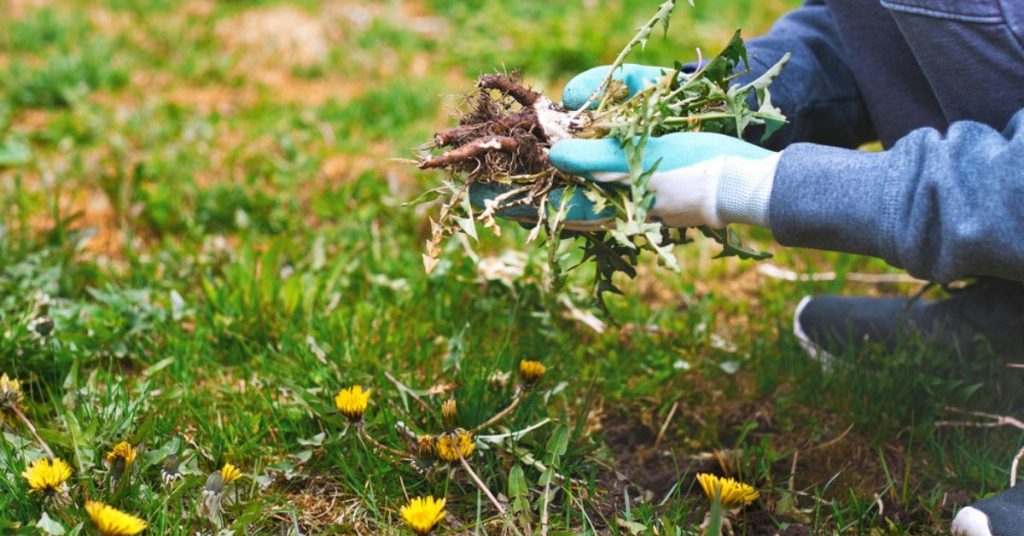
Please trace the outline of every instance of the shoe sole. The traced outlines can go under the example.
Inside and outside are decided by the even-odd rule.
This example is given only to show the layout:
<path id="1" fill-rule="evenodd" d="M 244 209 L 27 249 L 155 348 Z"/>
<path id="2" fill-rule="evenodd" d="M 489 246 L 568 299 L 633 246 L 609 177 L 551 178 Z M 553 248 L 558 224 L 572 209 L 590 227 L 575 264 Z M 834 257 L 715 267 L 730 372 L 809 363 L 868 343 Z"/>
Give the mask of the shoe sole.
<path id="1" fill-rule="evenodd" d="M 960 510 L 951 524 L 951 534 L 954 536 L 992 536 L 989 518 L 985 513 L 971 506 L 967 506 Z"/>
<path id="2" fill-rule="evenodd" d="M 811 296 L 804 296 L 795 309 L 793 323 L 793 332 L 801 347 L 808 356 L 822 364 L 823 368 L 829 370 L 833 368 L 837 360 L 834 355 L 830 353 L 810 339 L 800 323 L 800 318 L 803 311 L 812 298 Z"/>

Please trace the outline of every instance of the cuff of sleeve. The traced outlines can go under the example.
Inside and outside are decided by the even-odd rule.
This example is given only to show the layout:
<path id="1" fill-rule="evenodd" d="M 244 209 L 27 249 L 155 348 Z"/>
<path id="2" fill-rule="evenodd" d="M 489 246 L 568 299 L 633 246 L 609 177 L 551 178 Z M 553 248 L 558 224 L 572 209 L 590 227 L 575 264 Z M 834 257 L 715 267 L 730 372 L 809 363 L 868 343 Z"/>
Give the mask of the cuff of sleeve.
<path id="1" fill-rule="evenodd" d="M 769 156 L 761 159 L 731 158 L 725 163 L 716 195 L 716 201 L 718 218 L 726 224 L 735 223 L 756 225 L 764 227 L 769 226 L 769 205 L 774 178 L 781 153 L 773 153 Z"/>
<path id="2" fill-rule="evenodd" d="M 802 143 L 790 145 L 782 154 L 776 171 L 769 204 L 770 227 L 779 243 L 788 246 L 805 247 L 876 256 L 892 262 L 891 247 L 892 223 L 895 219 L 896 183 L 886 180 L 887 153 L 873 153 Z"/>

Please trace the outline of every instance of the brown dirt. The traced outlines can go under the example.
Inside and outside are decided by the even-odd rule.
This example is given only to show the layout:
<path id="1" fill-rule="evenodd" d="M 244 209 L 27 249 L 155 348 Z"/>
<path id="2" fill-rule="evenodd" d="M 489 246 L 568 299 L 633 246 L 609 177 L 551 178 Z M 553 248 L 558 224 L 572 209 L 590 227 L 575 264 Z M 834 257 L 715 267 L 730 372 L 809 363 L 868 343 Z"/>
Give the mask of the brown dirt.
<path id="1" fill-rule="evenodd" d="M 119 258 L 123 248 L 125 236 L 117 219 L 116 213 L 110 205 L 107 194 L 102 189 L 87 187 L 74 187 L 76 188 L 62 190 L 58 202 L 59 212 L 62 218 L 75 217 L 68 227 L 73 230 L 90 230 L 95 234 L 83 244 L 83 254 L 111 260 Z M 55 223 L 50 213 L 36 213 L 29 222 L 30 228 L 38 234 L 54 229 Z"/>
<path id="2" fill-rule="evenodd" d="M 31 12 L 40 9 L 53 5 L 55 2 L 52 0 L 6 0 L 3 8 L 5 16 L 13 20 L 21 20 Z"/>
<path id="3" fill-rule="evenodd" d="M 22 109 L 13 118 L 12 125 L 13 129 L 18 132 L 32 133 L 43 129 L 48 126 L 54 115 L 51 111 L 43 109 Z"/>
<path id="4" fill-rule="evenodd" d="M 742 528 L 742 534 L 749 536 L 810 536 L 811 532 L 809 528 L 786 518 L 778 518 L 763 510 L 752 509 L 743 513 L 738 523 Z M 787 528 L 780 530 L 777 526 L 783 523 L 787 523 Z"/>
<path id="5" fill-rule="evenodd" d="M 228 52 L 238 54 L 240 58 L 240 68 L 246 71 L 256 70 L 266 66 L 309 67 L 316 65 L 327 59 L 331 41 L 340 38 L 340 34 L 323 20 L 295 7 L 287 6 L 269 6 L 247 10 L 217 23 L 215 33 Z"/>
<path id="6" fill-rule="evenodd" d="M 715 452 L 711 455 L 678 455 L 664 448 L 659 450 L 653 449 L 657 434 L 653 429 L 637 420 L 625 416 L 605 420 L 605 442 L 613 453 L 619 473 L 610 472 L 601 479 L 602 486 L 609 491 L 610 504 L 601 504 L 603 515 L 611 519 L 621 507 L 619 502 L 627 488 L 631 497 L 658 502 L 680 481 L 681 492 L 699 496 L 703 494 L 698 485 L 691 485 L 698 473 L 723 474 L 723 465 L 731 466 L 730 454 L 726 452 Z M 735 527 L 739 533 L 750 535 L 804 536 L 810 534 L 809 529 L 792 518 L 773 514 L 763 509 L 763 505 L 756 503 L 739 514 Z M 776 527 L 781 524 L 788 525 L 782 531 Z"/>
<path id="7" fill-rule="evenodd" d="M 109 35 L 114 35 L 124 33 L 132 30 L 136 25 L 130 12 L 124 11 L 116 11 L 99 6 L 94 6 L 89 9 L 88 14 L 89 22 L 97 29 Z"/>
<path id="8" fill-rule="evenodd" d="M 288 505 L 300 512 L 299 522 L 302 528 L 311 533 L 317 533 L 338 522 L 344 516 L 344 512 L 349 501 L 345 500 L 346 495 L 338 484 L 329 479 L 318 477 L 309 477 L 297 491 L 286 493 Z"/>
<path id="9" fill-rule="evenodd" d="M 337 20 L 356 31 L 365 31 L 377 20 L 384 20 L 391 25 L 414 34 L 438 39 L 442 39 L 452 34 L 452 27 L 446 19 L 435 16 L 423 0 L 405 0 L 396 4 L 391 3 L 343 0 L 332 0 L 325 3 L 321 12 L 321 16 L 330 20 Z"/>
<path id="10" fill-rule="evenodd" d="M 688 483 L 699 472 L 722 472 L 714 458 L 686 456 L 677 456 L 665 449 L 653 450 L 658 432 L 638 420 L 627 417 L 618 416 L 605 419 L 604 424 L 605 442 L 611 450 L 619 469 L 632 483 L 653 495 L 654 501 L 660 501 L 678 480 L 684 482 L 684 487 L 689 488 Z"/>
<path id="11" fill-rule="evenodd" d="M 367 85 L 332 75 L 316 78 L 302 78 L 285 71 L 270 69 L 251 72 L 245 77 L 246 83 L 240 86 L 216 85 L 194 85 L 180 84 L 164 73 L 154 73 L 138 71 L 132 75 L 132 87 L 136 94 L 132 95 L 130 91 L 113 94 L 106 92 L 96 92 L 89 96 L 91 101 L 110 107 L 128 109 L 141 106 L 143 100 L 155 98 L 206 114 L 215 112 L 224 115 L 231 115 L 256 105 L 262 100 L 275 104 L 294 104 L 304 106 L 320 106 L 332 100 L 345 101 L 358 97 L 366 91 Z"/>
<path id="12" fill-rule="evenodd" d="M 756 426 L 748 435 L 747 444 L 768 443 L 774 451 L 785 454 L 772 468 L 771 488 L 786 489 L 792 476 L 794 491 L 809 495 L 798 495 L 799 507 L 812 506 L 812 498 L 831 481 L 824 498 L 848 497 L 850 493 L 869 500 L 886 488 L 888 482 L 879 451 L 891 475 L 904 475 L 906 455 L 901 447 L 889 444 L 877 445 L 836 417 L 815 408 L 796 406 L 787 409 L 786 426 L 780 426 L 775 411 L 775 398 L 785 395 L 785 387 L 771 397 L 755 399 L 727 395 L 712 386 L 696 382 L 692 393 L 680 406 L 658 449 L 653 448 L 664 416 L 654 415 L 640 407 L 619 415 L 605 416 L 601 427 L 615 464 L 603 481 L 621 503 L 622 487 L 633 486 L 629 496 L 645 496 L 659 502 L 678 480 L 683 492 L 701 493 L 692 483 L 697 472 L 735 475 L 737 466 L 743 462 L 742 452 L 727 450 L 736 444 L 739 427 L 752 421 Z M 768 492 L 748 510 L 748 534 L 807 534 L 806 529 L 791 519 L 780 517 L 775 511 L 777 497 Z M 909 512 L 885 495 L 885 517 L 904 524 L 911 522 L 929 523 L 922 512 Z M 952 512 L 970 498 L 965 494 L 951 491 L 945 508 Z M 924 467 L 916 463 L 910 467 L 910 487 L 915 488 L 924 477 Z M 793 524 L 784 532 L 775 531 L 776 522 L 783 521 Z M 795 471 L 791 474 L 794 451 L 798 453 Z M 741 374 L 736 379 L 742 384 L 752 383 Z M 715 436 L 702 439 L 710 428 Z M 753 482 L 763 488 L 769 483 Z M 752 385 L 740 391 L 750 392 Z"/>

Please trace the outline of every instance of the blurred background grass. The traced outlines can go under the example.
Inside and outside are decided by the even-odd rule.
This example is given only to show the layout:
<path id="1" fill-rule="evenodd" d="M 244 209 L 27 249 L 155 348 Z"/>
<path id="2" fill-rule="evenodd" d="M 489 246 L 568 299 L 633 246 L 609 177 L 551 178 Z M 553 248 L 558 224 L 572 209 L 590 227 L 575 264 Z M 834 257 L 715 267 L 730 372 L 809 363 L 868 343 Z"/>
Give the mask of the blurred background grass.
<path id="1" fill-rule="evenodd" d="M 540 291 L 545 261 L 516 226 L 504 226 L 502 237 L 483 236 L 476 260 L 453 241 L 438 271 L 426 277 L 419 259 L 431 209 L 402 206 L 437 181 L 401 161 L 450 120 L 450 111 L 478 74 L 517 68 L 535 87 L 553 95 L 578 71 L 610 61 L 657 3 L 625 1 L 418 1 L 6 0 L 0 20 L 0 370 L 27 380 L 30 411 L 48 442 L 76 467 L 76 496 L 100 497 L 147 517 L 156 532 L 191 532 L 204 527 L 192 508 L 205 473 L 231 460 L 253 477 L 227 519 L 238 532 L 393 532 L 404 493 L 447 495 L 455 532 L 498 526 L 477 510 L 479 495 L 464 479 L 426 478 L 407 467 L 396 471 L 351 437 L 331 410 L 332 393 L 355 382 L 375 389 L 368 427 L 397 446 L 396 420 L 436 430 L 440 417 L 419 410 L 383 375 L 387 371 L 417 389 L 435 388 L 427 403 L 457 397 L 465 427 L 481 422 L 507 402 L 508 394 L 487 382 L 495 371 L 512 371 L 520 358 L 541 359 L 551 370 L 544 389 L 507 423 L 514 430 L 551 416 L 574 431 L 562 469 L 590 483 L 588 494 L 558 505 L 555 527 L 566 530 L 693 530 L 702 515 L 685 460 L 717 449 L 744 453 L 718 468 L 757 484 L 765 498 L 755 511 L 777 530 L 942 532 L 956 504 L 1003 487 L 1020 434 L 1003 431 L 936 431 L 930 424 L 948 404 L 1003 411 L 1017 402 L 998 363 L 934 359 L 922 352 L 856 356 L 858 366 L 825 376 L 788 335 L 792 306 L 810 292 L 910 293 L 916 286 L 846 283 L 850 271 L 891 271 L 879 261 L 830 253 L 781 250 L 765 231 L 743 230 L 777 255 L 771 262 L 801 274 L 836 271 L 831 282 L 788 282 L 765 277 L 749 262 L 711 260 L 715 247 L 700 239 L 681 250 L 682 275 L 647 265 L 612 306 L 617 324 L 597 331 Z M 713 53 L 739 27 L 748 37 L 765 32 L 796 0 L 699 1 L 678 7 L 668 33 L 630 61 L 665 65 Z M 17 475 L 36 451 L 11 427 L 0 447 L 0 518 L 10 530 L 36 522 L 42 509 Z M 104 450 L 124 438 L 152 449 L 130 491 L 114 495 L 96 484 Z M 158 463 L 172 450 L 191 457 L 186 482 L 171 492 L 156 489 Z M 492 452 L 479 456 L 480 473 L 495 490 L 506 491 L 510 459 Z M 525 438 L 522 447 L 540 457 L 550 432 Z M 627 475 L 632 485 L 607 486 L 609 467 Z M 69 529 L 84 516 L 74 508 L 64 520 Z"/>

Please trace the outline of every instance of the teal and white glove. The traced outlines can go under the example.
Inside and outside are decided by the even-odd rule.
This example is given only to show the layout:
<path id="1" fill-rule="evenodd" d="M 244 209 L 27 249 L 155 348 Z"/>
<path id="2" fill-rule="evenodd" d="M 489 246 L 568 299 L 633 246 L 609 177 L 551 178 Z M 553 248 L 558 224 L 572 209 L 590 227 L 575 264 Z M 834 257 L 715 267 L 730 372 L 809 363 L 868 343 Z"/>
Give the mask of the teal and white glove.
<path id="1" fill-rule="evenodd" d="M 780 155 L 733 137 L 708 133 L 677 133 L 650 140 L 645 150 L 644 165 L 647 170 L 657 163 L 657 167 L 649 182 L 649 188 L 656 194 L 651 214 L 671 226 L 679 227 L 708 226 L 718 229 L 730 223 L 741 223 L 768 226 L 768 206 L 775 169 Z M 564 172 L 600 182 L 623 182 L 629 179 L 625 154 L 615 140 L 566 139 L 554 145 L 549 153 L 552 164 Z M 563 104 L 569 109 L 577 109 L 589 99 L 607 75 L 608 66 L 601 66 L 590 69 L 574 77 L 563 90 Z M 624 82 L 632 95 L 672 70 L 664 67 L 624 64 L 612 76 Z"/>
<path id="2" fill-rule="evenodd" d="M 606 77 L 609 66 L 597 66 L 577 75 L 563 88 L 563 106 L 571 110 L 577 110 L 587 102 Z M 629 90 L 630 97 L 648 85 L 653 85 L 663 76 L 673 71 L 673 68 L 632 64 L 622 64 L 613 74 L 613 78 L 624 83 Z M 590 107 L 595 108 L 600 100 L 600 94 L 591 103 Z"/>
<path id="3" fill-rule="evenodd" d="M 768 227 L 768 205 L 776 167 L 781 154 L 767 150 L 733 137 L 710 133 L 676 133 L 649 140 L 644 152 L 644 166 L 646 171 L 657 165 L 648 185 L 656 197 L 650 214 L 670 226 L 681 227 L 707 226 L 719 228 L 731 223 L 743 223 Z M 597 182 L 625 184 L 629 179 L 627 157 L 615 139 L 565 139 L 552 146 L 549 156 L 552 165 L 564 172 Z M 588 231 L 603 228 L 613 221 L 609 208 L 599 214 L 593 210 L 593 204 L 577 191 L 568 203 L 569 209 L 565 222 L 567 229 Z M 563 105 L 576 110 L 587 101 L 606 76 L 608 67 L 596 67 L 575 76 L 563 90 Z M 616 70 L 612 77 L 624 81 L 632 94 L 670 71 L 666 68 L 627 64 Z M 476 205 L 500 193 L 500 186 L 474 185 L 471 194 Z M 536 217 L 529 207 L 518 207 L 511 212 L 500 212 L 501 216 L 521 221 L 535 221 Z M 562 191 L 552 191 L 551 206 L 559 206 Z"/>
<path id="4" fill-rule="evenodd" d="M 655 197 L 650 215 L 673 227 L 689 227 L 706 226 L 720 229 L 731 222 L 768 226 L 768 205 L 776 166 L 780 155 L 730 136 L 708 133 L 676 133 L 649 140 L 644 153 L 644 166 L 646 171 L 656 166 L 648 184 Z M 549 155 L 552 165 L 564 172 L 601 183 L 628 183 L 630 176 L 626 156 L 618 141 L 613 139 L 567 139 L 554 144 Z M 574 222 L 567 221 L 567 228 L 573 229 Z"/>

